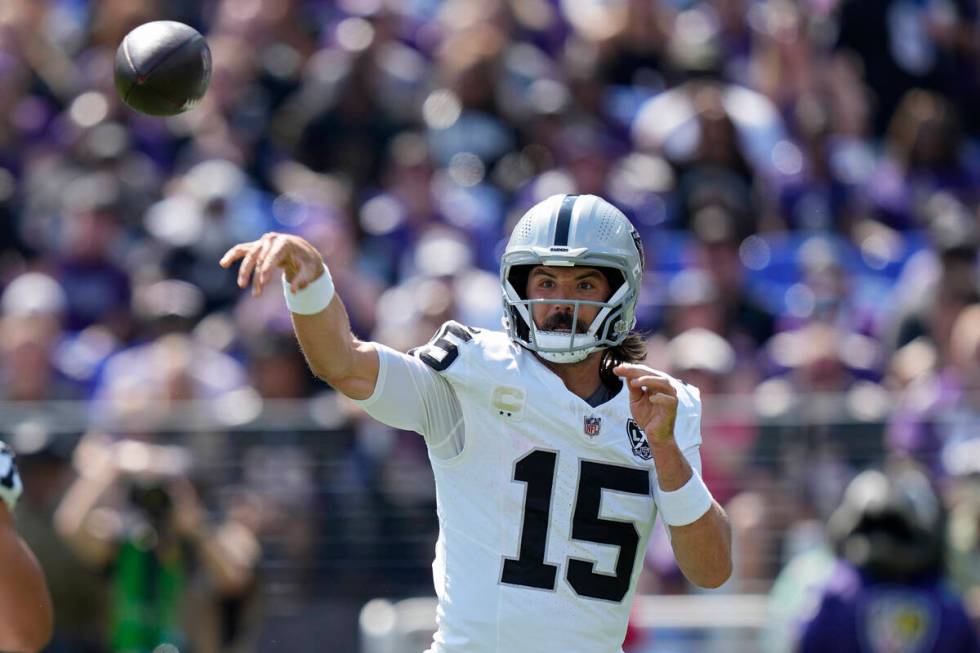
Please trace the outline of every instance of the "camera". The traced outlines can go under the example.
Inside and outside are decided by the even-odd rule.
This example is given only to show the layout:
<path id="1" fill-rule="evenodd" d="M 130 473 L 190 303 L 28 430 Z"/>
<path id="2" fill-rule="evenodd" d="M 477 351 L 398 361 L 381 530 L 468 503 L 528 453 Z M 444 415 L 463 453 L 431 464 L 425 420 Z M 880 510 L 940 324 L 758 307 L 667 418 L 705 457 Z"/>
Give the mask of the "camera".
<path id="1" fill-rule="evenodd" d="M 147 484 L 137 481 L 130 484 L 128 491 L 129 504 L 138 510 L 154 524 L 162 524 L 168 519 L 173 508 L 173 500 L 168 489 L 163 485 L 156 482 Z"/>

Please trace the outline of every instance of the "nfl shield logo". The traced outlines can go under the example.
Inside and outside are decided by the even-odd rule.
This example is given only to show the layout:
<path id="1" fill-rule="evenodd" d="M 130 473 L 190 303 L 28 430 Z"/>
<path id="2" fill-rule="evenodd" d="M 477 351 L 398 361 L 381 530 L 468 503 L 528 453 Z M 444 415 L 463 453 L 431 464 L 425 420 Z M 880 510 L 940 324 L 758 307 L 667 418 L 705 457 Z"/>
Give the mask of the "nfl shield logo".
<path id="1" fill-rule="evenodd" d="M 593 416 L 584 416 L 584 433 L 591 438 L 595 437 L 599 434 L 601 427 L 601 417 Z"/>

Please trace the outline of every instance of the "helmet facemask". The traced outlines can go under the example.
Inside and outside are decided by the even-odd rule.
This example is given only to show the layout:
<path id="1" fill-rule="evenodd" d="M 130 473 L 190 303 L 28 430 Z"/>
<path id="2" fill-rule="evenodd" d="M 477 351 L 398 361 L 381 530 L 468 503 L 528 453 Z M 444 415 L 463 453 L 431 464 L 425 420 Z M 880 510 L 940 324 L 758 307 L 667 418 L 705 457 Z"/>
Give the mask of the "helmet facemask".
<path id="1" fill-rule="evenodd" d="M 595 351 L 620 344 L 632 326 L 623 320 L 623 305 L 631 303 L 632 293 L 622 274 L 617 270 L 609 268 L 597 268 L 610 282 L 613 292 L 606 301 L 566 299 L 528 299 L 526 290 L 528 277 L 533 266 L 513 266 L 504 283 L 504 301 L 507 311 L 504 322 L 513 339 L 545 360 L 556 363 L 578 363 Z M 572 306 L 569 330 L 546 330 L 539 327 L 533 319 L 533 306 L 539 304 Z M 581 309 L 585 306 L 595 306 L 600 309 L 590 324 L 585 325 L 581 318 Z"/>

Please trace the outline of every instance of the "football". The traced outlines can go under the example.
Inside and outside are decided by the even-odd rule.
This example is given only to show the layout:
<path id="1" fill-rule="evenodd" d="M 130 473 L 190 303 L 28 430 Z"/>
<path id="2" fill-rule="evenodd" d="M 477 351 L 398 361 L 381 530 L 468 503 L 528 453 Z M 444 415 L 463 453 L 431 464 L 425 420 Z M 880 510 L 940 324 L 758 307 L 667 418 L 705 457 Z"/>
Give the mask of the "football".
<path id="1" fill-rule="evenodd" d="M 138 26 L 126 35 L 116 52 L 114 81 L 119 95 L 128 106 L 143 113 L 155 116 L 172 116 L 186 111 L 197 105 L 208 88 L 211 72 L 211 54 L 205 38 L 189 25 L 173 21 L 154 21 Z"/>

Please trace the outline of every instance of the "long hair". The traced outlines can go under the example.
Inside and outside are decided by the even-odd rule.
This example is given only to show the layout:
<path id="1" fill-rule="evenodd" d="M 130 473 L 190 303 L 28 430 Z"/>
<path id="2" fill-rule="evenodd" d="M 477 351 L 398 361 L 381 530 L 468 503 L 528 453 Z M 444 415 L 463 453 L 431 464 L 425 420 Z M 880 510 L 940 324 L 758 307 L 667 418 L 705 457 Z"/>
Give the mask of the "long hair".
<path id="1" fill-rule="evenodd" d="M 619 363 L 639 363 L 646 359 L 647 349 L 644 338 L 639 332 L 633 331 L 626 336 L 622 343 L 614 347 L 607 348 L 603 353 L 600 368 L 600 380 L 609 387 L 618 387 L 619 379 L 612 371 Z"/>

